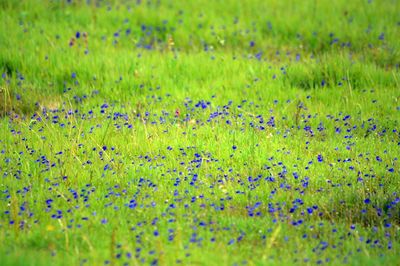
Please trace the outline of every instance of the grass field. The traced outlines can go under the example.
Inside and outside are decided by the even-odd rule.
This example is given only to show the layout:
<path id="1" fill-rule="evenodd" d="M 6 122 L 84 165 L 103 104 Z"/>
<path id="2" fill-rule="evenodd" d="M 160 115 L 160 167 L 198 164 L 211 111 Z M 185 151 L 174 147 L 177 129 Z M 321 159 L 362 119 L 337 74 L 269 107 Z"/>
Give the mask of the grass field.
<path id="1" fill-rule="evenodd" d="M 400 40 L 400 2 L 396 0 L 312 1 L 270 0 L 160 1 L 78 1 L 0 0 L 0 265 L 321 265 L 399 265 L 400 257 Z"/>

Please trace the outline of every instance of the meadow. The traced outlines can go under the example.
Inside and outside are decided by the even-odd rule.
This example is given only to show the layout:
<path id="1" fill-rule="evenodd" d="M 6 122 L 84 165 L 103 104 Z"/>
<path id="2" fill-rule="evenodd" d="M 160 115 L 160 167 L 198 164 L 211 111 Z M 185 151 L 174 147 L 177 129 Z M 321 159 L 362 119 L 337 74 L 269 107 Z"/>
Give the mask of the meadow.
<path id="1" fill-rule="evenodd" d="M 148 0 L 126 1 L 0 0 L 0 265 L 399 265 L 400 257 L 400 40 L 400 0 L 356 0 L 352 1 L 232 0 L 198 1 Z"/>

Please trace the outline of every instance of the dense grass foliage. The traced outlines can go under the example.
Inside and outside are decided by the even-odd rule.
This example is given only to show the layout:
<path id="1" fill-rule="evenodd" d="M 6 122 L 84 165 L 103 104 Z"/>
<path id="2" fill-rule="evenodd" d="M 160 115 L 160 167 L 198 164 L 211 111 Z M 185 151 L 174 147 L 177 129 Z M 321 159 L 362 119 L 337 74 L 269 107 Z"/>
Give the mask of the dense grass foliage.
<path id="1" fill-rule="evenodd" d="M 280 1 L 276 0 L 222 1 L 49 1 L 27 0 L 23 1 L 0 1 L 0 172 L 0 261 L 2 265 L 282 265 L 305 264 L 395 265 L 400 259 L 400 183 L 399 174 L 400 136 L 399 131 L 400 103 L 400 1 Z"/>

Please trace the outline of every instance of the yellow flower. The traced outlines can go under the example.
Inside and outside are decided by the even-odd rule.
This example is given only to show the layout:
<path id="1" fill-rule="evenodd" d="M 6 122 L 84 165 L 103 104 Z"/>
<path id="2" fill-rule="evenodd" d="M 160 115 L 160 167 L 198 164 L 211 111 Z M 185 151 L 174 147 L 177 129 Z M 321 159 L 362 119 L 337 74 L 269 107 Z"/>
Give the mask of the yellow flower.
<path id="1" fill-rule="evenodd" d="M 170 37 L 169 35 L 167 43 L 168 44 L 168 48 L 170 49 L 173 48 L 173 47 L 175 44 L 173 39 L 171 35 Z"/>
<path id="2" fill-rule="evenodd" d="M 49 225 L 46 226 L 46 230 L 49 231 L 54 231 L 55 227 L 54 226 L 49 224 Z"/>

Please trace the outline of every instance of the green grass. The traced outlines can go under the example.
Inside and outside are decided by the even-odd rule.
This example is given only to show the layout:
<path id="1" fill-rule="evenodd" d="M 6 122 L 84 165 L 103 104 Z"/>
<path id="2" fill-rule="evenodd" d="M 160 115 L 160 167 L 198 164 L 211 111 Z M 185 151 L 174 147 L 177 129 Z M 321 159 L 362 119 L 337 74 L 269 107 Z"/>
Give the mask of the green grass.
<path id="1" fill-rule="evenodd" d="M 145 264 L 174 265 L 280 265 L 306 264 L 395 265 L 399 262 L 400 239 L 399 174 L 400 54 L 398 38 L 400 34 L 399 1 L 393 1 L 272 1 L 71 1 L 0 1 L 0 173 L 0 260 L 2 265 L 134 265 Z"/>

